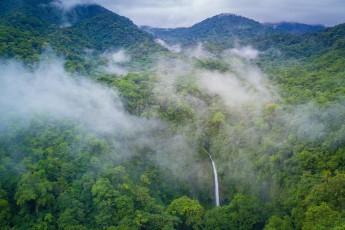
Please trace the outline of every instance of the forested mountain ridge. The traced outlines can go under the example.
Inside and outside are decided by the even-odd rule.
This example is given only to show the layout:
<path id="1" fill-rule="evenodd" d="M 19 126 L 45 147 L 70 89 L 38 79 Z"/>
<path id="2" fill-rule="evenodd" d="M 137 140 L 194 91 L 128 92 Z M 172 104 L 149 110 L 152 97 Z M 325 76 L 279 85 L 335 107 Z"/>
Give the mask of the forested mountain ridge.
<path id="1" fill-rule="evenodd" d="M 129 229 L 133 230 L 178 229 L 244 229 L 285 230 L 344 229 L 345 139 L 345 57 L 344 24 L 313 33 L 292 34 L 277 30 L 243 17 L 226 14 L 213 17 L 188 28 L 172 29 L 171 46 L 181 39 L 181 53 L 172 53 L 155 42 L 153 36 L 141 30 L 130 20 L 97 5 L 79 5 L 66 11 L 58 2 L 49 0 L 15 1 L 0 1 L 0 229 Z M 213 162 L 219 179 L 220 206 L 215 208 Z M 101 70 L 110 60 L 121 63 L 106 71 Z M 168 38 L 170 30 L 158 31 Z M 192 48 L 200 41 L 204 45 Z"/>
<path id="2" fill-rule="evenodd" d="M 342 47 L 336 47 L 337 45 L 342 43 L 344 39 L 345 33 L 345 24 L 341 24 L 331 27 L 327 28 L 321 31 L 317 32 L 302 34 L 278 35 L 269 35 L 264 37 L 256 38 L 252 39 L 253 46 L 263 51 L 271 48 L 275 48 L 280 50 L 287 58 L 291 57 L 296 58 L 300 58 L 320 55 L 331 50 L 334 45 L 335 50 Z"/>
<path id="3" fill-rule="evenodd" d="M 141 27 L 146 31 L 153 34 L 156 38 L 161 39 L 170 45 L 181 45 L 186 47 L 195 46 L 199 43 L 203 43 L 204 47 L 212 52 L 217 53 L 225 49 L 233 48 L 237 46 L 252 46 L 263 52 L 272 49 L 277 50 L 283 54 L 284 58 L 298 58 L 312 55 L 312 54 L 325 52 L 325 49 L 329 48 L 334 39 L 340 39 L 343 35 L 342 30 L 340 25 L 333 28 L 327 28 L 321 25 L 309 25 L 298 23 L 262 23 L 243 17 L 231 14 L 220 14 L 205 20 L 187 28 L 154 28 L 146 26 Z"/>
<path id="4" fill-rule="evenodd" d="M 311 25 L 300 23 L 282 22 L 278 23 L 265 23 L 265 25 L 267 25 L 273 28 L 274 29 L 286 32 L 286 33 L 299 34 L 310 32 L 315 32 L 323 30 L 327 27 L 323 25 Z"/>
<path id="5" fill-rule="evenodd" d="M 60 7 L 57 1 L 48 0 L 46 1 L 39 0 L 35 1 L 20 1 L 17 9 L 13 4 L 13 10 L 5 11 L 0 19 L 1 31 L 5 35 L 1 37 L 1 56 L 8 58 L 18 58 L 33 64 L 38 62 L 39 55 L 41 54 L 45 47 L 49 46 L 58 54 L 66 59 L 66 66 L 73 72 L 86 73 L 90 74 L 91 68 L 95 68 L 99 64 L 92 60 L 86 60 L 87 51 L 92 51 L 94 58 L 107 51 L 112 52 L 121 49 L 127 50 L 130 55 L 132 55 L 133 61 L 137 61 L 140 65 L 145 65 L 149 63 L 153 53 L 166 51 L 166 50 L 155 42 L 152 36 L 142 31 L 130 20 L 114 13 L 98 5 L 78 5 L 70 9 L 64 9 Z M 12 1 L 5 1 L 0 4 L 12 6 Z M 35 37 L 35 42 L 31 39 L 26 39 L 26 37 Z M 16 44 L 9 47 L 8 44 Z"/>
<path id="6" fill-rule="evenodd" d="M 345 61 L 344 57 L 345 53 L 344 39 L 345 35 L 345 24 L 340 24 L 318 32 L 304 34 L 300 35 L 298 34 L 282 36 L 270 36 L 263 38 L 253 40 L 254 47 L 264 52 L 259 59 L 259 65 L 263 67 L 274 78 L 280 82 L 280 84 L 287 86 L 293 90 L 288 94 L 300 102 L 309 100 L 312 94 L 317 97 L 323 97 L 316 100 L 324 100 L 324 98 L 335 100 L 343 97 L 343 91 L 344 83 L 343 79 L 345 72 Z M 303 82 L 303 87 L 297 84 L 296 81 Z M 319 93 L 321 88 L 324 93 Z M 295 101 L 291 97 L 289 100 Z M 327 84 L 327 87 L 322 85 Z"/>
<path id="7" fill-rule="evenodd" d="M 284 23 L 279 25 L 284 27 L 295 26 L 301 26 L 309 32 L 305 33 L 293 33 L 288 29 L 281 29 L 277 28 L 273 29 L 272 25 L 263 24 L 238 16 L 225 14 L 216 16 L 205 20 L 189 28 L 166 29 L 144 28 L 147 31 L 153 33 L 156 37 L 165 41 L 171 45 L 180 44 L 183 46 L 195 47 L 199 42 L 202 43 L 204 48 L 216 55 L 227 49 L 231 49 L 242 46 L 252 47 L 258 50 L 260 54 L 256 62 L 276 81 L 285 86 L 286 91 L 284 91 L 287 100 L 291 102 L 298 102 L 310 100 L 312 94 L 316 101 L 327 99 L 336 100 L 342 98 L 344 85 L 343 79 L 345 67 L 345 50 L 344 45 L 345 29 L 345 25 L 342 24 L 327 28 L 308 26 L 302 24 Z M 296 86 L 295 78 L 298 72 L 300 82 L 303 82 L 304 87 Z M 318 92 L 321 85 L 326 82 L 330 87 L 322 87 L 324 92 L 315 94 L 311 92 Z M 318 31 L 313 32 L 314 29 Z"/>
<path id="8" fill-rule="evenodd" d="M 279 34 L 280 32 L 251 19 L 231 14 L 220 14 L 202 21 L 190 27 L 186 28 L 163 29 L 157 28 L 141 27 L 146 31 L 165 41 L 170 44 L 179 44 L 186 46 L 194 45 L 200 42 L 208 42 L 228 46 L 228 47 L 233 46 L 241 40 L 246 40 L 252 37 L 256 37 L 268 34 Z"/>

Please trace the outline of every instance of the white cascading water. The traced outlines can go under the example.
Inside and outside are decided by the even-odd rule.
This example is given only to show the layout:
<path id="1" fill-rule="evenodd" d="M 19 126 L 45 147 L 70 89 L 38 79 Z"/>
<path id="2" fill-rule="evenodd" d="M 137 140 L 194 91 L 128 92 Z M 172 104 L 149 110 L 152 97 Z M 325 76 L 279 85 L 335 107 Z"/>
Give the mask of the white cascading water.
<path id="1" fill-rule="evenodd" d="M 208 154 L 209 157 L 212 163 L 212 165 L 214 176 L 214 188 L 215 198 L 215 202 L 216 206 L 219 206 L 220 205 L 219 196 L 219 190 L 218 177 L 215 163 L 212 158 L 210 154 Z"/>

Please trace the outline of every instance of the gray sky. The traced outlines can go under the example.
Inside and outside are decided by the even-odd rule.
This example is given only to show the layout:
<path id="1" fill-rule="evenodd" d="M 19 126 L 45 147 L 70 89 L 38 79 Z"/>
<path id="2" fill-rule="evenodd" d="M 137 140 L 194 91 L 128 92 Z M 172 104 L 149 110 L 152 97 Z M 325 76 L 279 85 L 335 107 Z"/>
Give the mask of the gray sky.
<path id="1" fill-rule="evenodd" d="M 207 18 L 222 13 L 233 13 L 262 22 L 277 22 L 284 21 L 301 22 L 309 24 L 324 24 L 330 26 L 345 22 L 345 0 L 61 0 L 68 5 L 78 2 L 84 2 L 91 1 L 101 5 L 119 14 L 127 17 L 134 21 L 137 25 L 146 25 L 158 27 L 173 27 L 190 26 Z"/>

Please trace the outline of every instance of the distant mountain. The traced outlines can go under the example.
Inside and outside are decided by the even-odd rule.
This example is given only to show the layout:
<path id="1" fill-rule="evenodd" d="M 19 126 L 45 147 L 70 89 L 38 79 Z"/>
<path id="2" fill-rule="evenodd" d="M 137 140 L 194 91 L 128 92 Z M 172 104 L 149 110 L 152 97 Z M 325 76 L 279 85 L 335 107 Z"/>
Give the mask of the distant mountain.
<path id="1" fill-rule="evenodd" d="M 109 12 L 107 13 L 111 12 L 110 11 L 96 4 L 89 4 L 85 5 L 76 5 L 78 6 L 72 8 L 65 12 L 63 16 L 63 21 L 64 19 L 66 23 L 74 24 L 86 19 L 89 19 L 101 14 Z"/>
<path id="2" fill-rule="evenodd" d="M 46 46 L 50 45 L 57 54 L 64 56 L 67 62 L 67 66 L 73 71 L 86 73 L 90 69 L 90 64 L 85 61 L 86 51 L 92 51 L 92 54 L 96 56 L 101 54 L 106 51 L 115 51 L 121 49 L 125 49 L 134 62 L 139 62 L 143 64 L 150 62 L 153 53 L 166 51 L 167 50 L 155 42 L 153 36 L 141 30 L 129 19 L 112 12 L 96 4 L 83 5 L 79 5 L 67 11 L 57 4 L 52 0 L 42 0 L 24 1 L 16 0 L 18 4 L 17 8 L 8 0 L 4 0 L 0 6 L 4 6 L 8 7 L 0 13 L 0 33 L 5 35 L 0 38 L 0 56 L 8 58 L 18 58 L 23 60 L 27 63 L 34 63 L 38 61 L 39 55 Z M 12 46 L 6 46 L 10 42 Z"/>
<path id="3" fill-rule="evenodd" d="M 167 29 L 147 27 L 138 28 L 131 20 L 110 11 L 96 4 L 80 5 L 66 11 L 56 1 L 50 0 L 1 0 L 0 5 L 0 57 L 20 59 L 31 66 L 39 61 L 41 53 L 49 46 L 59 55 L 66 59 L 66 67 L 72 71 L 84 73 L 90 73 L 94 66 L 102 62 L 99 56 L 108 51 L 116 51 L 123 48 L 131 57 L 132 62 L 144 66 L 149 63 L 153 63 L 158 53 L 167 54 L 167 50 L 155 42 L 155 37 L 163 40 L 169 45 L 179 44 L 183 47 L 192 46 L 202 42 L 205 48 L 214 53 L 218 53 L 225 49 L 231 48 L 237 45 L 250 45 L 261 51 L 266 51 L 261 56 L 268 60 L 289 58 L 300 59 L 311 57 L 315 58 L 330 52 L 337 43 L 340 48 L 345 35 L 343 25 L 325 29 L 321 26 L 312 26 L 295 23 L 265 24 L 243 17 L 231 14 L 221 14 L 207 19 L 188 28 Z M 90 62 L 89 58 L 90 54 L 94 60 Z"/>
<path id="4" fill-rule="evenodd" d="M 0 3 L 0 15 L 2 15 L 2 16 L 12 12 L 18 9 L 19 8 L 20 10 L 23 6 L 24 2 L 21 0 L 1 0 Z"/>
<path id="5" fill-rule="evenodd" d="M 327 27 L 323 25 L 310 25 L 301 23 L 293 22 L 281 22 L 279 23 L 265 23 L 265 25 L 269 26 L 274 29 L 282 31 L 286 33 L 296 34 L 300 34 L 310 32 L 315 32 L 323 30 Z"/>
<path id="6" fill-rule="evenodd" d="M 64 9 L 60 3 L 56 0 L 32 0 L 28 1 L 22 0 L 2 0 L 0 3 L 0 16 L 3 18 L 9 19 L 11 23 L 16 20 L 22 22 L 28 21 L 33 22 L 35 21 L 45 25 L 46 26 L 59 25 L 66 23 L 72 24 L 84 19 L 92 17 L 103 12 L 108 11 L 104 8 L 95 4 L 82 5 L 78 5 L 71 9 Z"/>
<path id="7" fill-rule="evenodd" d="M 322 38 L 317 38 L 316 32 L 327 31 L 325 26 L 321 25 L 310 25 L 299 23 L 291 23 L 287 22 L 277 23 L 268 23 L 264 24 L 247 18 L 231 14 L 221 14 L 207 19 L 188 28 L 154 28 L 146 26 L 142 27 L 142 29 L 152 34 L 157 38 L 161 39 L 169 45 L 174 45 L 178 44 L 183 47 L 194 46 L 201 41 L 205 48 L 214 53 L 218 53 L 225 49 L 232 48 L 237 45 L 244 46 L 250 45 L 262 51 L 269 49 L 279 49 L 286 56 L 296 57 L 305 56 L 309 56 L 323 50 L 325 46 L 323 44 L 327 40 Z"/>
<path id="8" fill-rule="evenodd" d="M 193 46 L 200 42 L 203 42 L 205 48 L 214 53 L 218 53 L 225 49 L 231 48 L 237 45 L 242 46 L 247 46 L 249 45 L 262 52 L 260 56 L 262 60 L 271 61 L 277 59 L 281 60 L 294 59 L 300 60 L 310 58 L 315 59 L 335 49 L 339 52 L 339 44 L 343 44 L 343 38 L 345 37 L 344 28 L 344 24 L 329 28 L 322 25 L 308 25 L 300 23 L 290 23 L 286 22 L 274 24 L 263 24 L 247 18 L 231 14 L 222 14 L 209 18 L 188 28 L 177 28 L 173 29 L 165 28 L 154 28 L 146 26 L 142 27 L 142 29 L 152 34 L 157 38 L 161 39 L 169 45 L 179 44 L 183 47 Z M 279 62 L 287 64 L 287 62 Z"/>
<path id="9" fill-rule="evenodd" d="M 67 56 L 67 60 L 72 60 L 76 59 L 75 54 L 82 56 L 85 50 L 91 50 L 97 55 L 107 51 L 115 51 L 119 49 L 125 49 L 135 62 L 136 61 L 145 62 L 155 55 L 153 53 L 166 51 L 164 48 L 155 42 L 153 36 L 139 29 L 132 21 L 125 17 L 116 14 L 110 11 L 106 11 L 95 16 L 81 21 L 71 26 L 56 31 L 49 36 L 50 43 L 61 53 Z"/>
<path id="10" fill-rule="evenodd" d="M 277 36 L 267 37 L 261 40 L 256 43 L 257 48 L 264 50 L 258 61 L 260 65 L 266 73 L 270 73 L 270 77 L 276 81 L 285 91 L 284 96 L 288 102 L 308 103 L 313 98 L 317 98 L 315 103 L 323 103 L 328 100 L 335 101 L 344 97 L 345 81 L 345 23 L 314 33 L 298 34 L 293 34 L 282 36 Z"/>
<path id="11" fill-rule="evenodd" d="M 269 34 L 280 34 L 281 32 L 251 19 L 236 15 L 230 14 L 221 14 L 207 19 L 188 28 L 165 29 L 148 27 L 142 27 L 142 29 L 154 35 L 154 36 L 163 40 L 169 44 L 180 44 L 184 46 L 192 45 L 199 42 L 207 42 L 215 44 L 221 44 L 227 46 L 231 46 L 240 41 L 251 39 L 253 37 L 263 36 Z"/>
<path id="12" fill-rule="evenodd" d="M 57 26 L 61 25 L 64 20 L 64 10 L 56 5 L 56 1 L 52 0 L 32 0 L 28 1 L 22 0 L 2 0 L 0 4 L 0 15 L 7 23 L 7 25 L 14 26 L 19 29 L 24 30 L 34 30 L 38 31 L 42 33 L 46 32 L 49 27 L 53 26 Z"/>
<path id="13" fill-rule="evenodd" d="M 345 24 L 341 24 L 336 26 L 325 29 L 314 33 L 296 34 L 274 35 L 269 35 L 265 37 L 255 38 L 251 41 L 254 47 L 262 51 L 267 50 L 272 50 L 275 54 L 275 50 L 280 50 L 280 58 L 302 58 L 317 57 L 326 53 L 334 49 L 345 52 L 345 48 L 343 45 L 345 41 Z"/>

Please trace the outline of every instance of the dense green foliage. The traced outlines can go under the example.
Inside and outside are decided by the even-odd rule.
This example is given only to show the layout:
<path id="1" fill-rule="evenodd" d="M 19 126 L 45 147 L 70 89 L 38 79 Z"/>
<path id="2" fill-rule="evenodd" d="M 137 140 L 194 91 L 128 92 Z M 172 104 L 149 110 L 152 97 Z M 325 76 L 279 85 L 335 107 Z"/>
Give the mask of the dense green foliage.
<path id="1" fill-rule="evenodd" d="M 1 57 L 6 58 L 17 58 L 22 60 L 27 64 L 31 65 L 39 63 L 39 55 L 49 47 L 58 55 L 62 57 L 66 60 L 66 68 L 71 72 L 88 75 L 95 73 L 97 68 L 104 63 L 98 59 L 106 52 L 113 52 L 122 49 L 126 50 L 130 56 L 132 61 L 129 67 L 133 69 L 141 68 L 152 65 L 154 58 L 154 54 L 167 52 L 164 48 L 155 43 L 152 36 L 142 31 L 127 18 L 120 16 L 97 5 L 79 5 L 67 11 L 55 6 L 52 0 L 38 0 L 36 1 L 20 1 L 19 7 L 14 7 L 4 12 L 0 20 L 0 25 L 1 33 L 5 35 L 0 37 Z M 13 4 L 7 0 L 1 3 L 6 7 Z"/>
<path id="2" fill-rule="evenodd" d="M 143 29 L 153 34 L 157 37 L 162 39 L 170 44 L 180 44 L 184 46 L 188 46 L 195 45 L 201 42 L 205 43 L 206 47 L 210 44 L 223 47 L 232 47 L 240 41 L 246 41 L 251 38 L 261 36 L 268 34 L 278 34 L 282 31 L 275 30 L 256 21 L 239 16 L 230 14 L 222 14 L 207 19 L 188 28 L 164 29 L 147 27 L 143 27 Z"/>
<path id="3" fill-rule="evenodd" d="M 267 25 L 273 28 L 273 29 L 283 31 L 287 33 L 298 34 L 300 34 L 310 32 L 317 32 L 325 29 L 325 26 L 323 25 L 309 25 L 301 23 L 296 23 L 283 22 L 279 23 L 265 23 L 265 25 Z"/>
<path id="4" fill-rule="evenodd" d="M 233 57 L 229 60 L 210 57 L 182 58 L 179 63 L 176 57 L 154 42 L 152 36 L 140 30 L 129 20 L 96 5 L 79 6 L 62 17 L 62 9 L 52 7 L 50 0 L 0 2 L 0 52 L 2 58 L 21 60 L 29 67 L 28 71 L 35 69 L 44 50 L 51 49 L 66 59 L 66 69 L 70 72 L 99 77 L 93 83 L 102 85 L 120 97 L 126 114 L 152 124 L 139 134 L 118 130 L 112 134 L 98 133 L 76 119 L 55 119 L 49 114 L 28 116 L 7 111 L 0 118 L 0 229 L 220 229 L 285 229 L 345 229 L 345 124 L 345 33 L 344 24 L 313 33 L 301 34 L 284 34 L 258 22 L 233 15 L 215 16 L 191 27 L 168 30 L 150 29 L 153 33 L 169 42 L 190 45 L 200 41 L 209 43 L 205 46 L 212 51 L 222 50 L 233 46 L 238 38 L 240 44 L 252 46 L 266 52 L 254 61 Z M 213 82 L 220 76 L 225 76 L 245 85 L 248 95 L 263 88 L 276 89 L 280 94 L 268 101 L 257 97 L 251 105 L 235 101 L 237 106 L 230 106 L 220 92 L 214 93 L 207 91 L 200 81 Z M 130 73 L 123 76 L 100 74 L 98 67 L 105 62 L 100 56 L 105 52 L 125 49 L 132 58 L 128 66 L 141 69 L 141 73 Z M 268 75 L 268 80 L 258 87 L 246 83 L 246 72 L 238 66 L 252 69 L 256 63 Z M 207 154 L 211 154 L 217 165 L 220 187 L 221 207 L 214 207 L 212 168 Z M 170 55 L 176 58 L 155 68 L 147 69 L 158 57 L 163 59 Z M 68 21 L 72 24 L 67 27 L 59 27 Z M 141 126 L 139 122 L 132 125 L 134 129 Z"/>
<path id="5" fill-rule="evenodd" d="M 162 229 L 166 226 L 171 226 L 177 219 L 164 212 L 164 208 L 149 195 L 150 172 L 145 172 L 138 178 L 129 176 L 128 172 L 123 166 L 119 166 L 116 160 L 110 163 L 107 155 L 112 154 L 116 159 L 116 153 L 105 140 L 100 139 L 68 122 L 61 123 L 47 118 L 38 118 L 26 127 L 13 127 L 14 130 L 20 129 L 20 133 L 13 131 L 5 131 L 1 138 L 1 164 L 0 168 L 1 182 L 1 223 L 2 229 L 9 229 L 14 226 L 18 229 L 82 229 L 86 228 L 145 229 Z"/>
<path id="6" fill-rule="evenodd" d="M 279 56 L 263 56 L 259 62 L 266 71 L 270 73 L 271 78 L 278 82 L 283 91 L 285 99 L 292 103 L 305 103 L 312 101 L 323 104 L 329 101 L 338 101 L 342 99 L 344 95 L 345 58 L 344 60 L 345 50 L 344 40 L 345 32 L 345 25 L 342 24 L 321 32 L 313 34 L 307 34 L 303 36 L 299 35 L 293 35 L 293 37 L 287 37 L 286 40 L 275 42 L 276 46 L 285 52 Z M 268 61 L 272 58 L 276 58 L 276 62 Z M 267 40 L 274 42 L 275 40 Z"/>
<path id="7" fill-rule="evenodd" d="M 44 39 L 37 33 L 30 31 L 22 31 L 6 25 L 3 21 L 0 21 L 0 51 L 3 58 L 14 58 L 22 60 L 29 64 L 33 64 L 38 62 L 40 58 L 39 55 L 42 51 L 42 47 L 44 43 Z"/>

